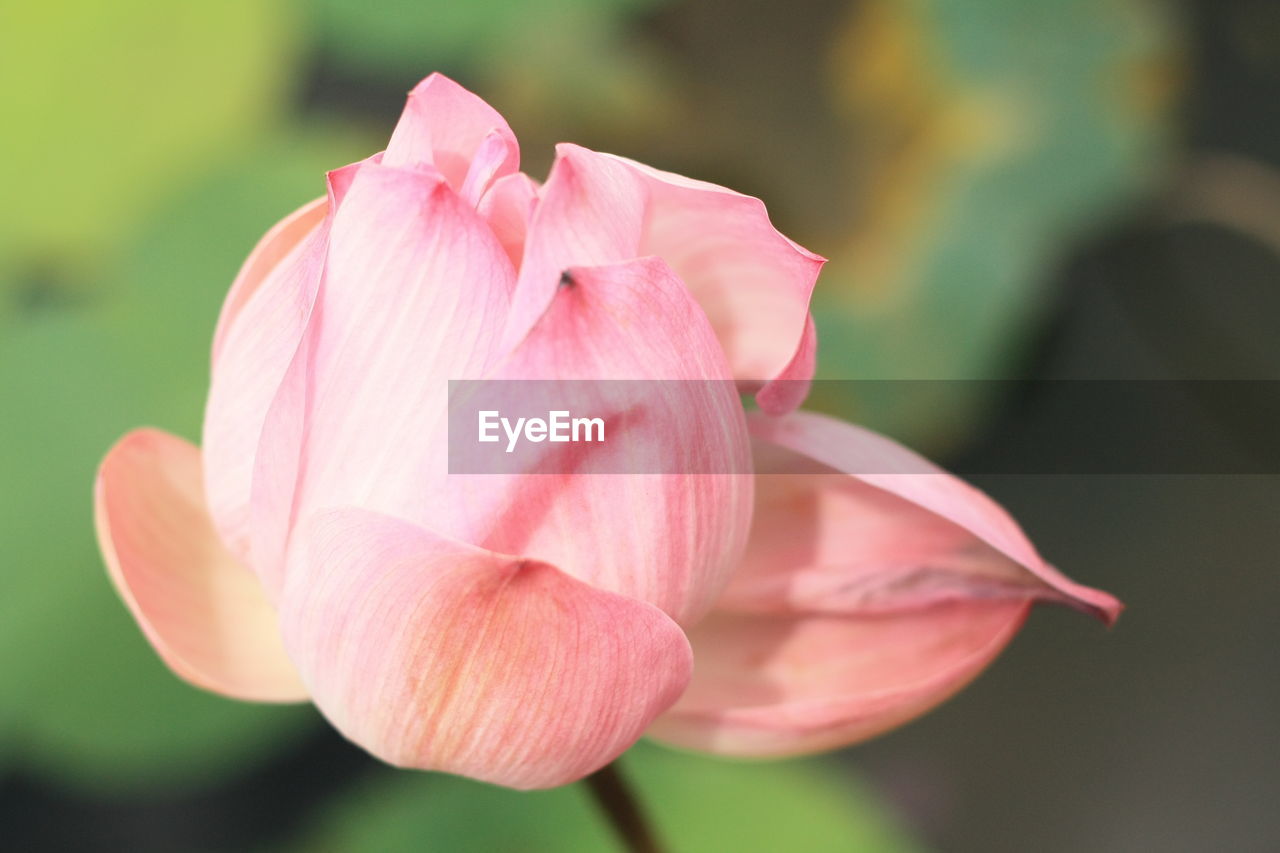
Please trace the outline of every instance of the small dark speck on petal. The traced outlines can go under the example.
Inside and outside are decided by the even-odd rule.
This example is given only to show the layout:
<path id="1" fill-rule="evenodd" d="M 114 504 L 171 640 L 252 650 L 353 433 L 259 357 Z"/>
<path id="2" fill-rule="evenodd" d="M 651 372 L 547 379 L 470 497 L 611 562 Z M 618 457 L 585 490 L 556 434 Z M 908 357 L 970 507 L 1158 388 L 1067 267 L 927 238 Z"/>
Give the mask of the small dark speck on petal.
<path id="1" fill-rule="evenodd" d="M 561 274 L 559 281 L 559 288 L 573 288 L 576 284 L 569 270 L 564 270 Z"/>

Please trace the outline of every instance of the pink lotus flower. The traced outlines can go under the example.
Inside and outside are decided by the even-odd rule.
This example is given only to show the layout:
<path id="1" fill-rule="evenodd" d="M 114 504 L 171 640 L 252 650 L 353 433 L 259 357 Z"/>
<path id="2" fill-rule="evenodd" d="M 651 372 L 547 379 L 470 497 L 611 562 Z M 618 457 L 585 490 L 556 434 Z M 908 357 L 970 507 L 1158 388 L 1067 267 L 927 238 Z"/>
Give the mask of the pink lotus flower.
<path id="1" fill-rule="evenodd" d="M 176 674 L 203 688 L 250 701 L 313 701 L 343 734 L 386 761 L 530 789 L 569 783 L 605 765 L 645 733 L 674 744 L 728 754 L 781 755 L 842 746 L 902 723 L 953 694 L 1001 651 L 1036 600 L 1060 601 L 1113 620 L 1120 605 L 1108 595 L 1073 584 L 1045 563 L 1013 521 L 993 501 L 884 438 L 822 416 L 795 412 L 814 368 L 814 334 L 807 303 L 822 261 L 776 232 L 758 199 L 566 144 L 542 186 L 518 171 L 517 141 L 497 112 L 447 79 L 434 74 L 415 89 L 385 152 L 329 174 L 327 197 L 302 207 L 263 237 L 230 289 L 216 332 L 203 449 L 152 428 L 128 433 L 104 458 L 95 489 L 96 526 L 112 579 L 152 644 Z M 756 391 L 762 413 L 746 416 L 732 389 L 694 413 L 672 407 L 685 452 L 718 454 L 724 470 L 750 470 L 751 439 L 763 450 L 760 473 L 790 469 L 783 456 L 809 457 L 817 474 L 504 477 L 483 488 L 448 474 L 443 450 L 447 379 L 497 375 L 521 378 L 732 379 Z"/>

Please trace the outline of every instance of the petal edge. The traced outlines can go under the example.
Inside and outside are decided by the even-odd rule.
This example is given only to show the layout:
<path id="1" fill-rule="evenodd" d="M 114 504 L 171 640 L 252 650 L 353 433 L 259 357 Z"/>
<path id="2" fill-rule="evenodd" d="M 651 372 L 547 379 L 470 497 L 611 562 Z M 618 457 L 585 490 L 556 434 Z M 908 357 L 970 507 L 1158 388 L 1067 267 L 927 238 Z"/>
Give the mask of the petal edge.
<path id="1" fill-rule="evenodd" d="M 609 762 L 638 739 L 655 716 L 675 701 L 687 683 L 693 660 L 684 633 L 657 608 L 577 582 L 549 564 L 501 555 L 446 538 L 405 521 L 357 509 L 335 509 L 311 516 L 304 532 L 306 559 L 318 564 L 309 572 L 290 571 L 290 579 L 307 578 L 286 587 L 283 617 L 285 635 L 319 707 L 344 734 L 384 760 L 400 766 L 441 770 L 523 790 L 572 783 Z"/>
<path id="2" fill-rule="evenodd" d="M 176 437 L 151 428 L 128 433 L 105 456 L 95 486 L 95 524 L 101 549 L 113 583 L 156 651 L 175 673 L 199 687 L 244 700 L 271 702 L 304 701 L 308 696 L 283 648 L 275 613 L 253 574 L 235 560 L 218 539 L 204 505 L 198 448 Z"/>

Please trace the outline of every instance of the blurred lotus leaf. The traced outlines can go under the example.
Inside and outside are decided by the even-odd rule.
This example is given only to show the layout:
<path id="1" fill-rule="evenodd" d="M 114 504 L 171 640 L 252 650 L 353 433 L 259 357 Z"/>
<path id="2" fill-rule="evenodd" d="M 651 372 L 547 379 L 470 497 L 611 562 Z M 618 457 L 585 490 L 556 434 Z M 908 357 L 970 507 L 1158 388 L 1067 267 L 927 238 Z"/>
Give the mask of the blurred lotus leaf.
<path id="1" fill-rule="evenodd" d="M 808 853 L 868 851 L 894 853 L 921 849 L 872 795 L 845 772 L 837 773 L 817 762 L 747 764 L 710 759 L 674 752 L 642 743 L 623 756 L 622 767 L 663 839 L 679 852 L 804 850 Z M 432 773 L 379 778 L 326 813 L 296 850 L 374 851 L 424 849 L 459 851 L 591 851 L 621 849 L 582 783 L 542 792 L 517 792 Z"/>
<path id="2" fill-rule="evenodd" d="M 358 0 L 321 0 L 313 7 L 322 46 L 352 79 L 379 79 L 405 91 L 433 69 L 453 74 L 498 106 L 521 138 L 526 171 L 541 175 L 550 164 L 553 144 L 571 137 L 582 142 L 600 129 L 626 134 L 670 120 L 671 94 L 662 84 L 660 59 L 646 40 L 637 36 L 634 18 L 671 2 L 667 0 L 473 0 L 465 3 L 409 0 L 380 4 L 375 10 Z"/>
<path id="3" fill-rule="evenodd" d="M 209 343 L 220 302 L 241 261 L 259 236 L 278 218 L 323 191 L 323 171 L 365 155 L 375 144 L 352 133 L 318 130 L 266 144 L 216 172 L 162 209 L 111 281 L 95 285 L 96 299 L 29 312 L 0 338 L 0 394 L 5 402 L 0 445 L 22 451 L 0 454 L 0 541 L 5 542 L 5 568 L 0 578 L 0 750 L 36 766 L 91 782 L 111 783 L 177 778 L 196 783 L 236 770 L 312 715 L 302 709 L 247 705 L 212 696 L 182 683 L 157 659 L 110 585 L 93 539 L 91 498 L 94 469 L 110 444 L 130 428 L 149 423 L 197 440 L 207 383 Z"/>
<path id="4" fill-rule="evenodd" d="M 397 78 L 407 74 L 415 79 L 434 69 L 458 67 L 481 68 L 501 51 L 513 51 L 525 57 L 530 46 L 554 30 L 573 30 L 587 19 L 615 19 L 659 4 L 666 0 L 473 0 L 463 3 L 440 0 L 392 0 L 373 7 L 358 0 L 317 0 L 313 8 L 319 24 L 321 44 L 346 65 Z"/>
<path id="5" fill-rule="evenodd" d="M 97 263 L 97 255 L 135 227 L 142 215 L 192 169 L 215 160 L 220 152 L 252 138 L 280 109 L 297 48 L 292 5 L 278 0 L 228 0 L 216 3 L 157 3 L 152 0 L 55 0 L 41 4 L 4 0 L 0 8 L 0 78 L 6 81 L 0 106 L 5 128 L 0 140 L 0 179 L 6 202 L 0 212 L 0 281 L 30 283 L 32 271 L 67 281 Z M 14 313 L 15 294 L 10 287 L 0 291 L 0 320 Z"/>
<path id="6" fill-rule="evenodd" d="M 1154 0 L 1062 0 L 1048 4 L 1018 0 L 866 0 L 857 4 L 837 42 L 830 71 L 839 106 L 850 123 L 860 200 L 852 233 L 836 244 L 817 296 L 822 375 L 832 378 L 921 379 L 1000 378 L 1017 365 L 1016 353 L 1044 300 L 1047 274 L 1070 246 L 1135 199 L 1160 170 L 1180 73 L 1170 8 Z M 900 435 L 945 442 L 961 433 L 977 386 L 960 383 L 887 383 L 879 399 L 818 402 Z"/>

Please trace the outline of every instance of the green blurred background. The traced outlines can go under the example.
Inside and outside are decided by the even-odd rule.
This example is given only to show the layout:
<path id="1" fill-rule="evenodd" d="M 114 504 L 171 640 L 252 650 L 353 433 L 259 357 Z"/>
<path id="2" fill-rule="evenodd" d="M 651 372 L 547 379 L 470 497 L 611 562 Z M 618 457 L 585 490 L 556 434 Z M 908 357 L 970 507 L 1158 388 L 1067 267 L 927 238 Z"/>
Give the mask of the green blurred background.
<path id="1" fill-rule="evenodd" d="M 1280 313 L 1280 5 L 1271 0 L 825 0 L 788 4 L 752 0 L 221 1 L 0 1 L 0 791 L 0 847 L 28 850 L 601 850 L 612 842 L 579 789 L 524 795 L 439 776 L 389 771 L 339 740 L 310 709 L 237 705 L 185 686 L 160 665 L 110 588 L 91 537 L 90 488 L 96 460 L 124 430 L 150 423 L 198 440 L 212 327 L 224 292 L 255 239 L 280 216 L 323 191 L 323 172 L 382 148 L 410 86 L 439 69 L 486 97 L 512 122 L 530 174 L 545 175 L 555 141 L 570 140 L 763 196 L 781 230 L 831 260 L 815 298 L 822 377 L 875 379 L 1280 378 L 1275 322 Z M 1132 607 L 1114 633 L 1046 610 L 977 685 L 928 719 L 836 757 L 778 764 L 732 764 L 640 746 L 625 761 L 675 850 L 1263 850 L 1280 848 L 1277 646 L 1277 477 L 1002 477 L 980 483 L 1017 513 L 1048 556 L 1077 578 L 1118 592 Z M 813 404 L 879 428 L 939 457 L 975 469 L 999 455 L 1001 429 L 1054 438 L 1034 399 L 993 397 L 984 383 L 885 383 L 854 399 L 820 391 Z M 1226 418 L 1274 440 L 1273 424 L 1234 411 Z"/>

